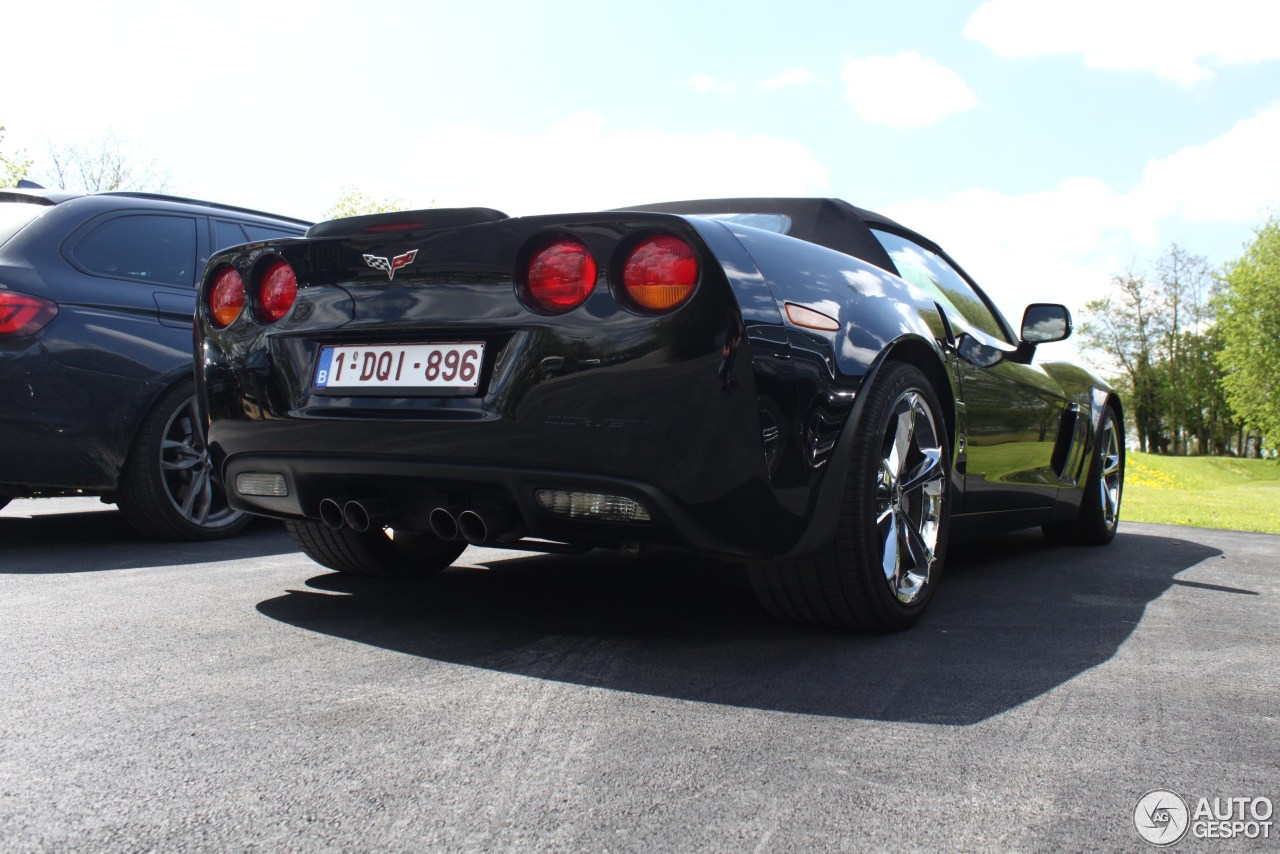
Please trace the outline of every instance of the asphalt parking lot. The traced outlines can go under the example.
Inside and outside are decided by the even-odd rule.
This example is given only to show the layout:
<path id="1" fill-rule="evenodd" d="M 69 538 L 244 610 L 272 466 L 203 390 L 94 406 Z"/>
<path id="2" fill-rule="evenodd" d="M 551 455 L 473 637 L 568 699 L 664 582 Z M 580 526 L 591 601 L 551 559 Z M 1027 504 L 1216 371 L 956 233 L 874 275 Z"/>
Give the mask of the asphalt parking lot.
<path id="1" fill-rule="evenodd" d="M 1280 537 L 1128 523 L 1109 549 L 1050 547 L 1034 532 L 974 544 L 956 552 L 931 613 L 912 631 L 882 638 L 777 625 L 761 613 L 732 570 L 672 557 L 551 556 L 473 549 L 435 582 L 398 587 L 329 573 L 308 560 L 272 525 L 221 544 L 152 544 L 135 537 L 112 509 L 77 500 L 15 502 L 0 512 L 0 843 L 5 851 L 247 850 L 864 851 L 1144 850 L 1132 813 L 1144 792 L 1166 788 L 1187 798 L 1280 798 Z M 1184 839 L 1180 850 L 1274 850 L 1275 829 L 1269 839 Z"/>

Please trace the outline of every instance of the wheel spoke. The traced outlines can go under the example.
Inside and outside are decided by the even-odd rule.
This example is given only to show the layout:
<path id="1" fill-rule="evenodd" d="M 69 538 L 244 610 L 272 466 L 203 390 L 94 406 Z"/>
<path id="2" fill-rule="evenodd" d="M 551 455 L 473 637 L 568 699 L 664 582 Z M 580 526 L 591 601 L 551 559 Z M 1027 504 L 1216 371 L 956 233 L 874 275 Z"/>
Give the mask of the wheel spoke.
<path id="1" fill-rule="evenodd" d="M 885 578 L 895 588 L 901 563 L 899 549 L 899 537 L 897 513 L 890 510 L 887 529 L 882 533 L 883 549 L 882 568 Z"/>
<path id="2" fill-rule="evenodd" d="M 203 461 L 201 456 L 184 456 L 180 459 L 174 460 L 162 460 L 161 464 L 161 468 L 166 471 L 188 471 L 200 465 Z"/>
<path id="3" fill-rule="evenodd" d="M 945 475 L 941 466 L 941 448 L 921 448 L 920 452 L 925 458 L 907 480 L 901 485 L 901 489 L 904 494 L 919 488 L 932 481 L 944 479 Z"/>
<path id="4" fill-rule="evenodd" d="M 909 520 L 904 520 L 906 524 L 902 526 L 905 532 L 906 547 L 913 560 L 914 566 L 923 576 L 927 576 L 934 560 L 933 548 L 936 543 L 929 543 L 917 526 Z"/>
<path id="5" fill-rule="evenodd" d="M 199 474 L 193 487 L 193 491 L 198 491 L 197 511 L 192 520 L 197 524 L 203 525 L 207 520 L 212 509 L 213 497 L 212 483 L 208 471 L 204 470 Z"/>
<path id="6" fill-rule="evenodd" d="M 893 476 L 893 482 L 897 482 L 901 475 L 906 462 L 907 454 L 915 429 L 916 412 L 915 403 L 915 394 L 905 396 L 906 409 L 897 415 L 894 438 L 889 457 L 885 461 L 887 467 Z"/>
<path id="7" fill-rule="evenodd" d="M 186 494 L 183 498 L 179 506 L 182 515 L 188 519 L 192 519 L 192 510 L 199 491 L 196 489 L 199 473 L 192 480 L 188 482 Z"/>

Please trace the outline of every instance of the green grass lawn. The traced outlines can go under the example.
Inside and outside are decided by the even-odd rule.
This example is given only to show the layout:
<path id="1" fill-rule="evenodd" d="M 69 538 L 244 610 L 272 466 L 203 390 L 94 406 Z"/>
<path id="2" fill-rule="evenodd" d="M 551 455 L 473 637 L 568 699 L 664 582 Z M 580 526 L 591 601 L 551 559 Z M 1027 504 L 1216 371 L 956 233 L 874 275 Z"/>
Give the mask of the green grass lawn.
<path id="1" fill-rule="evenodd" d="M 1163 523 L 1211 528 L 1280 533 L 1280 463 L 1270 460 L 1200 457 L 1172 457 L 1129 451 L 1126 456 L 1126 468 L 1121 520 Z"/>

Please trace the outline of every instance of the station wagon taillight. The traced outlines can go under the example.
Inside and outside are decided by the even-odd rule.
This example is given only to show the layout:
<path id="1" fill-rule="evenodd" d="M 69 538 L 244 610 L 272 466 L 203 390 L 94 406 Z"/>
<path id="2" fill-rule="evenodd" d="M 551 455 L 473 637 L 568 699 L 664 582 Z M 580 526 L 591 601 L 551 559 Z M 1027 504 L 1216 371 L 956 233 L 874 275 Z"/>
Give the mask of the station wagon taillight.
<path id="1" fill-rule="evenodd" d="M 233 267 L 224 267 L 216 275 L 209 296 L 209 311 L 212 324 L 218 328 L 226 328 L 239 316 L 245 302 L 246 294 L 244 283 L 239 273 Z"/>
<path id="2" fill-rule="evenodd" d="M 683 239 L 670 235 L 657 235 L 640 242 L 628 255 L 622 268 L 622 285 L 627 300 L 638 310 L 650 313 L 659 313 L 672 310 L 685 302 L 691 295 L 698 281 L 699 265 L 693 249 Z"/>
<path id="3" fill-rule="evenodd" d="M 291 266 L 281 258 L 274 258 L 264 269 L 259 280 L 257 294 L 257 310 L 261 321 L 268 323 L 274 323 L 286 315 L 296 299 L 297 289 L 296 276 Z"/>
<path id="4" fill-rule="evenodd" d="M 541 249 L 530 258 L 525 279 L 524 295 L 534 308 L 553 314 L 565 313 L 582 304 L 593 290 L 597 276 L 597 265 L 588 247 L 576 240 L 561 239 Z"/>
<path id="5" fill-rule="evenodd" d="M 9 291 L 0 291 L 0 336 L 11 337 L 20 337 L 34 334 L 48 324 L 58 312 L 57 304 L 47 299 Z"/>

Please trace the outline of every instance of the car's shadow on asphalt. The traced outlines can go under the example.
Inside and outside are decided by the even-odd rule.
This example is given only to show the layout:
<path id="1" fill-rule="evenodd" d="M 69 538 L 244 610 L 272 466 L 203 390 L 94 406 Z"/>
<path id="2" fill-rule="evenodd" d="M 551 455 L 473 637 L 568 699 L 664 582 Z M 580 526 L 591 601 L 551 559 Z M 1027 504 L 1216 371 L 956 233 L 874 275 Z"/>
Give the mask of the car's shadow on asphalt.
<path id="1" fill-rule="evenodd" d="M 0 517 L 0 574 L 44 574 L 92 572 L 165 566 L 177 566 L 291 553 L 298 551 L 296 545 L 279 524 L 258 519 L 235 538 L 210 542 L 163 542 L 147 539 L 128 525 L 119 511 L 106 509 L 99 511 L 53 513 L 28 517 Z"/>
<path id="2" fill-rule="evenodd" d="M 306 587 L 260 603 L 259 612 L 287 624 L 416 656 L 533 677 L 665 697 L 754 708 L 856 718 L 961 725 L 979 722 L 1027 701 L 1110 659 L 1134 630 L 1148 604 L 1173 585 L 1176 574 L 1222 552 L 1183 539 L 1122 533 L 1109 549 L 1049 546 L 1037 533 L 1022 533 L 954 548 L 946 579 L 925 618 L 911 631 L 882 637 L 777 624 L 759 610 L 740 575 L 731 568 L 670 556 L 627 560 L 611 554 L 513 557 L 478 568 L 454 568 L 423 584 L 399 585 L 333 573 L 311 578 Z"/>

